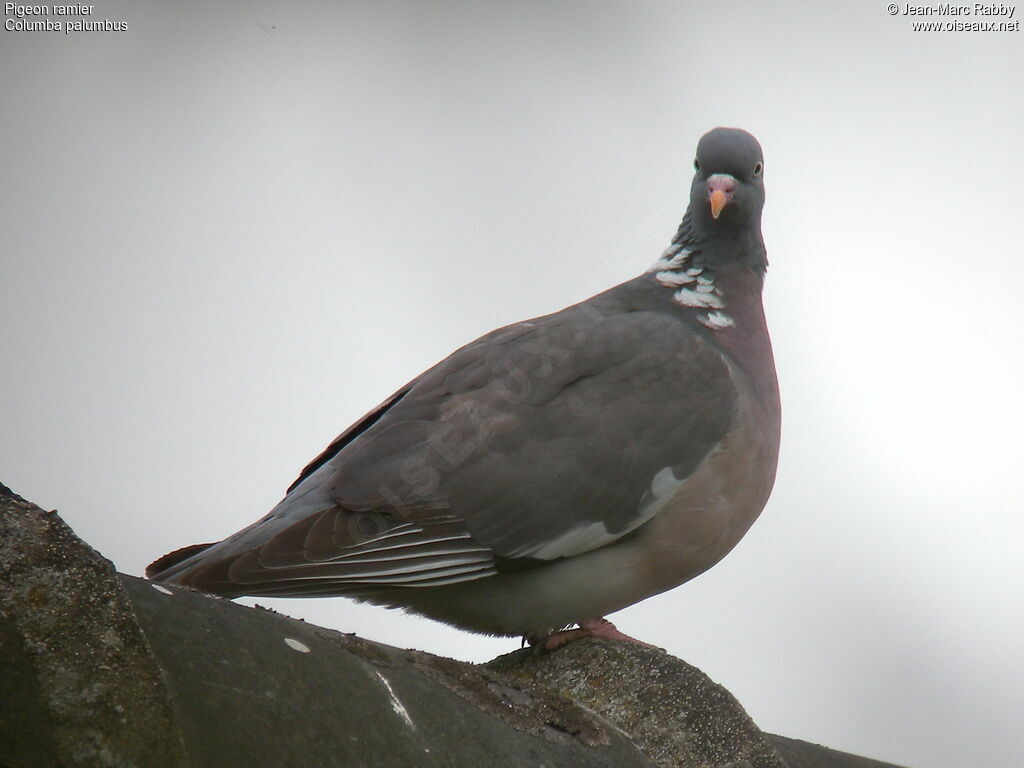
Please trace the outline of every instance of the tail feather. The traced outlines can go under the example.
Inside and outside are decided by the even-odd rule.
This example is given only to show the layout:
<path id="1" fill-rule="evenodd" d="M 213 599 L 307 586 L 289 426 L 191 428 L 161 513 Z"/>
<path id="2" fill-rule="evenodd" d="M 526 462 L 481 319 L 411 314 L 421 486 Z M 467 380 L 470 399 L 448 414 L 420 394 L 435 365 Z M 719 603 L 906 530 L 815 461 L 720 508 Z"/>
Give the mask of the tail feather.
<path id="1" fill-rule="evenodd" d="M 145 572 L 147 578 L 158 581 L 169 580 L 180 570 L 179 566 L 194 556 L 212 547 L 216 542 L 191 545 L 173 551 L 159 558 L 147 566 Z"/>

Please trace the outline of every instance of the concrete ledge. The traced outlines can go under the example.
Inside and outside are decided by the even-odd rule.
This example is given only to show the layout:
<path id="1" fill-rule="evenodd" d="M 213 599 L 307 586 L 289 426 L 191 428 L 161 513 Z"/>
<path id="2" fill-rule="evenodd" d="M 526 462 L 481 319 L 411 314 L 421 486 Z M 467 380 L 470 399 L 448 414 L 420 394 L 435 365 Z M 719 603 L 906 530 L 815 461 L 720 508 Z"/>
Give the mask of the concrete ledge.
<path id="1" fill-rule="evenodd" d="M 761 732 L 731 695 L 692 666 L 661 651 L 627 644 L 581 641 L 549 654 L 518 651 L 481 666 L 388 646 L 184 589 L 117 574 L 112 565 L 75 536 L 55 512 L 44 512 L 0 485 L 0 766 L 282 766 L 572 766 L 750 768 L 894 768 L 890 765 Z"/>

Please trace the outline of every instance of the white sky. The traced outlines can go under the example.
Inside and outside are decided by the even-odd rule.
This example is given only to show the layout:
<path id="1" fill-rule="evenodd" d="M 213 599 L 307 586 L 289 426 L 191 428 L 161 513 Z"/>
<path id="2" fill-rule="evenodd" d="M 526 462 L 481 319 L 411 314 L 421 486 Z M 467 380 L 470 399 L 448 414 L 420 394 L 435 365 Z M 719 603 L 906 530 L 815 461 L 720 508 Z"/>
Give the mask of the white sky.
<path id="1" fill-rule="evenodd" d="M 717 3 L 699 11 L 682 2 L 478 3 L 230 3 L 96 3 L 93 19 L 127 20 L 126 32 L 0 32 L 0 480 L 40 505 L 57 508 L 77 532 L 128 574 L 176 546 L 221 538 L 265 514 L 309 459 L 363 412 L 457 346 L 499 325 L 558 309 L 645 270 L 668 242 L 686 204 L 695 141 L 715 124 L 742 126 L 758 136 L 766 152 L 765 232 L 771 263 L 766 294 L 785 414 L 783 453 L 775 493 L 761 519 L 727 560 L 692 583 L 614 615 L 619 627 L 694 663 L 732 690 L 762 728 L 915 767 L 1015 766 L 1024 748 L 1021 472 L 1024 248 L 1021 243 L 1024 33 L 911 32 L 909 17 L 888 15 L 884 3 Z M 486 660 L 517 645 L 338 600 L 259 602 L 343 631 L 469 660 Z"/>

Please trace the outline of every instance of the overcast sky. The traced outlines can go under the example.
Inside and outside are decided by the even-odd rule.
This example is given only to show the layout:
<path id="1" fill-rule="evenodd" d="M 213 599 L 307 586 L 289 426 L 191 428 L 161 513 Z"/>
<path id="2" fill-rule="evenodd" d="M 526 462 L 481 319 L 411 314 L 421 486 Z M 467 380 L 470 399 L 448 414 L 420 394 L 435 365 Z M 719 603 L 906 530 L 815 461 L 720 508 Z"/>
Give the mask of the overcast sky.
<path id="1" fill-rule="evenodd" d="M 729 558 L 695 581 L 614 615 L 617 626 L 695 664 L 729 688 L 764 729 L 920 768 L 1016 767 L 1024 748 L 1022 447 L 1024 151 L 1024 32 L 919 32 L 882 2 L 696 3 L 667 2 L 489 3 L 97 2 L 92 20 L 126 21 L 125 32 L 0 32 L 0 481 L 46 508 L 56 507 L 77 532 L 127 574 L 180 545 L 219 539 L 265 514 L 308 460 L 353 420 L 452 349 L 499 325 L 559 309 L 642 272 L 667 244 L 686 205 L 696 140 L 714 125 L 741 126 L 758 136 L 766 154 L 767 309 L 782 390 L 785 429 L 778 482 L 763 516 Z M 340 599 L 259 602 L 332 628 L 468 660 L 484 660 L 518 646 Z"/>

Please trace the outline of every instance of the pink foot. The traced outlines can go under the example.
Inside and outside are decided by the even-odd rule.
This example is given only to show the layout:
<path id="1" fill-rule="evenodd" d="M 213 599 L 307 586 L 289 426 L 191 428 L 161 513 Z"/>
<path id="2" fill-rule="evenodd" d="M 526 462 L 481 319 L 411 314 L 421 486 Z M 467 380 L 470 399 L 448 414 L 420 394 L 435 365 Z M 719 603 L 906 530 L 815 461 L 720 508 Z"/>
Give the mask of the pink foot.
<path id="1" fill-rule="evenodd" d="M 624 634 L 618 630 L 613 623 L 604 618 L 596 618 L 580 621 L 578 629 L 564 630 L 539 638 L 534 637 L 526 638 L 531 645 L 539 645 L 543 650 L 552 651 L 573 641 L 589 637 L 602 639 L 624 641 L 651 648 L 656 647 Z"/>

